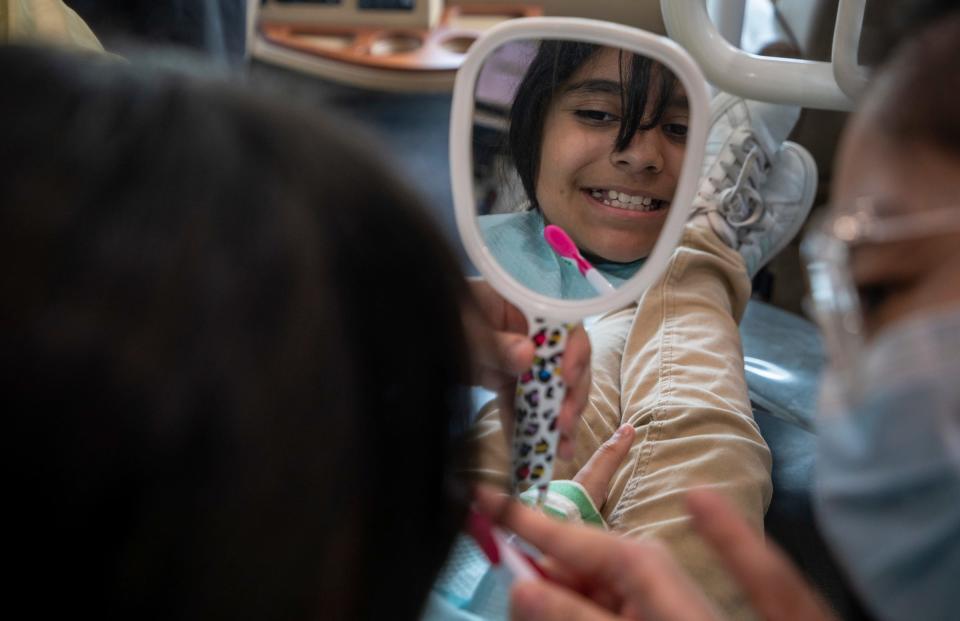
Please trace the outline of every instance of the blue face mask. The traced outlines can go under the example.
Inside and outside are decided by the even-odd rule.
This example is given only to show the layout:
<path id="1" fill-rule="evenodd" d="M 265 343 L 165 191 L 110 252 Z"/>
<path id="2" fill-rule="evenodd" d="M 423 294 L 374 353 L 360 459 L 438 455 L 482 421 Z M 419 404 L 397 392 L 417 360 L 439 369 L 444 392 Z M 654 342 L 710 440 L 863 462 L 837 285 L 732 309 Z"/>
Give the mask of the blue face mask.
<path id="1" fill-rule="evenodd" d="M 835 378 L 826 377 L 821 398 L 815 499 L 818 517 L 825 536 L 868 607 L 879 619 L 957 619 L 960 614 L 960 307 L 910 320 L 890 328 L 864 353 L 859 376 L 863 389 L 859 403 L 847 404 L 837 397 Z"/>

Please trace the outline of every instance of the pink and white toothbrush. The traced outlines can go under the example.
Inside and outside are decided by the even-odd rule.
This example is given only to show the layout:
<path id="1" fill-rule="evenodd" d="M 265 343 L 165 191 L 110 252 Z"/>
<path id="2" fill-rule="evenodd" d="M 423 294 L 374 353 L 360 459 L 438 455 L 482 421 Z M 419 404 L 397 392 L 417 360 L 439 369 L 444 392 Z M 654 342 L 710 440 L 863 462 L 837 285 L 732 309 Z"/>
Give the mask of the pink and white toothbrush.
<path id="1" fill-rule="evenodd" d="M 547 225 L 544 229 L 544 238 L 557 255 L 575 265 L 587 281 L 600 296 L 617 291 L 581 254 L 573 241 L 561 227 L 554 225 Z"/>

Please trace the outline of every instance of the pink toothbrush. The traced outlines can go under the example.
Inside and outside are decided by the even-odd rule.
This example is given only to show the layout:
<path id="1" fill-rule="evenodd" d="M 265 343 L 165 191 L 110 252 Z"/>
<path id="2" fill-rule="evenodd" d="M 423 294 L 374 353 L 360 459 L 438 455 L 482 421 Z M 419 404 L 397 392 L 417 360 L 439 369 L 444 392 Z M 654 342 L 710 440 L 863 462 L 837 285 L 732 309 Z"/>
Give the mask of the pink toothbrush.
<path id="1" fill-rule="evenodd" d="M 544 238 L 557 255 L 573 263 L 596 292 L 601 295 L 615 291 L 614 287 L 583 257 L 572 240 L 563 229 L 555 225 L 547 225 L 544 230 Z"/>

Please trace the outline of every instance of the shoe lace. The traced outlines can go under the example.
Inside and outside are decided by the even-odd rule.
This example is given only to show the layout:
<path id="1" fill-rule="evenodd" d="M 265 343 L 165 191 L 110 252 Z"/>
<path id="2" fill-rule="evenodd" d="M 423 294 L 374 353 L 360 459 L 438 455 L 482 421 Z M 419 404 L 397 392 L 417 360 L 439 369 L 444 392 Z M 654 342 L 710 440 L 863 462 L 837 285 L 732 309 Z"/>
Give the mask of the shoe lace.
<path id="1" fill-rule="evenodd" d="M 732 177 L 736 164 L 741 163 L 734 184 L 721 191 L 718 197 L 719 201 L 717 209 L 732 228 L 738 229 L 751 226 L 761 219 L 765 210 L 765 203 L 757 188 L 762 183 L 768 163 L 765 154 L 752 136 L 748 136 L 744 142 L 739 154 L 747 153 L 736 163 L 720 163 L 728 177 Z"/>

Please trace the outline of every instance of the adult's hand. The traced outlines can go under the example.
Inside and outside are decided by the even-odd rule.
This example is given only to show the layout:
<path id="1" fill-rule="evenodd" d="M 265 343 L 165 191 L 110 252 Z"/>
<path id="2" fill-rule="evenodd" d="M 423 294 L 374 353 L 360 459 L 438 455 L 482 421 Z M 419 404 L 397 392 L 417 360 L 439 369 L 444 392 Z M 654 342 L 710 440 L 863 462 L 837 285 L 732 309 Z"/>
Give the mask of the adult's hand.
<path id="1" fill-rule="evenodd" d="M 505 527 L 517 533 L 548 555 L 545 562 L 556 582 L 528 581 L 517 583 L 511 595 L 513 619 L 540 621 L 566 619 L 573 621 L 627 619 L 698 621 L 716 621 L 719 617 L 705 597 L 683 572 L 666 549 L 653 540 L 625 540 L 595 529 L 556 522 L 488 490 L 480 490 L 478 499 L 481 507 Z M 834 621 L 835 616 L 775 545 L 764 542 L 720 495 L 707 490 L 697 490 L 688 495 L 688 504 L 695 527 L 715 551 L 744 590 L 760 618 L 770 621 Z"/>
<path id="2" fill-rule="evenodd" d="M 832 621 L 836 618 L 829 607 L 811 587 L 778 547 L 763 540 L 740 516 L 725 498 L 710 490 L 703 489 L 690 492 L 687 497 L 688 508 L 693 518 L 695 528 L 714 549 L 748 597 L 760 618 L 772 621 Z"/>
<path id="3" fill-rule="evenodd" d="M 536 348 L 528 335 L 527 322 L 522 312 L 503 298 L 483 279 L 470 279 L 470 286 L 481 313 L 485 329 L 490 333 L 486 338 L 474 338 L 479 369 L 477 381 L 483 386 L 497 392 L 501 415 L 507 438 L 511 437 L 513 421 L 513 400 L 517 377 L 532 366 Z M 567 459 L 573 457 L 573 438 L 577 421 L 587 402 L 590 386 L 590 342 L 581 324 L 570 332 L 562 364 L 561 375 L 567 389 L 558 417 L 558 428 L 561 434 L 558 452 L 560 457 Z"/>
<path id="4" fill-rule="evenodd" d="M 563 523 L 531 510 L 505 497 L 486 490 L 478 490 L 478 506 L 495 520 L 545 553 L 544 564 L 553 581 L 523 581 L 516 584 L 511 595 L 511 614 L 513 619 L 524 621 L 609 621 L 617 619 L 716 621 L 718 617 L 705 597 L 681 570 L 665 547 L 654 540 L 627 540 L 592 527 Z"/>

